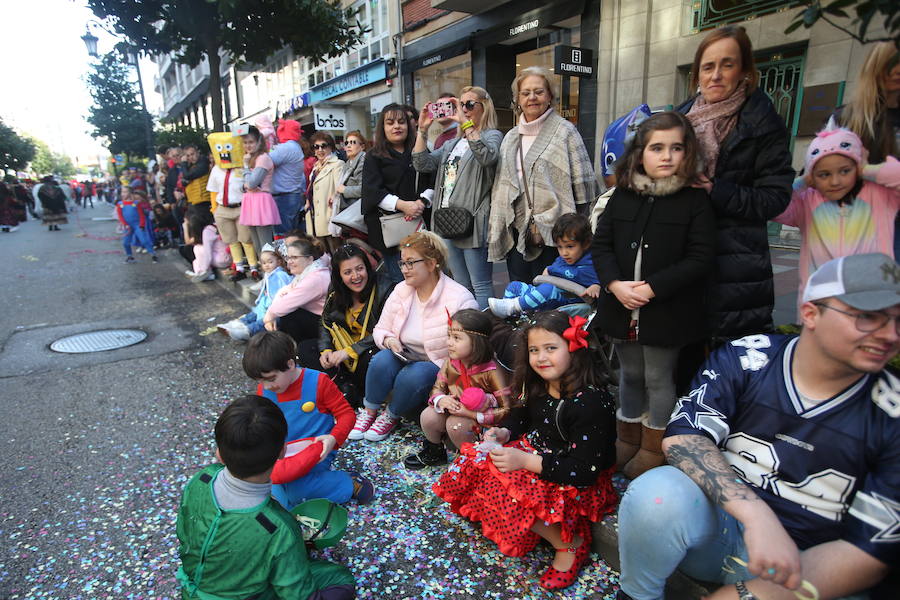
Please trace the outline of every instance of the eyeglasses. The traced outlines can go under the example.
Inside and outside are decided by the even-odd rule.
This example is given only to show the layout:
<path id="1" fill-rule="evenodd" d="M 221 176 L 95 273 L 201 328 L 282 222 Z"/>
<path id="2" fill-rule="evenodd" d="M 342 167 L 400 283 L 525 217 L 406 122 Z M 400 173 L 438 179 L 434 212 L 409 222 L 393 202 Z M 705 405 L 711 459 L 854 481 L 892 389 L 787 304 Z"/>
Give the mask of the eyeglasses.
<path id="1" fill-rule="evenodd" d="M 427 259 L 417 259 L 415 260 L 403 261 L 399 261 L 399 266 L 401 270 L 409 270 L 413 268 L 416 263 L 423 262 Z"/>
<path id="2" fill-rule="evenodd" d="M 848 316 L 854 317 L 857 330 L 864 333 L 871 333 L 879 330 L 887 324 L 891 320 L 893 320 L 896 332 L 900 335 L 900 316 L 892 316 L 882 312 L 867 312 L 851 313 L 823 303 L 813 303 L 818 307 L 830 309 Z"/>
<path id="3" fill-rule="evenodd" d="M 539 89 L 529 90 L 519 90 L 519 96 L 525 98 L 529 97 L 533 95 L 536 97 L 540 97 L 544 96 L 546 92 L 544 89 Z"/>
<path id="4" fill-rule="evenodd" d="M 483 102 L 479 101 L 470 100 L 468 101 L 460 103 L 460 106 L 466 110 L 472 111 L 476 105 L 482 105 L 483 107 Z"/>
<path id="5" fill-rule="evenodd" d="M 359 145 L 359 143 L 358 141 L 354 139 L 349 139 L 351 140 L 346 140 L 344 143 L 345 146 L 354 145 Z"/>
<path id="6" fill-rule="evenodd" d="M 298 260 L 301 258 L 307 258 L 312 256 L 310 255 L 288 255 L 285 257 L 287 261 L 293 261 Z"/>
<path id="7" fill-rule="evenodd" d="M 326 144 L 314 144 L 313 147 L 316 150 L 322 150 L 330 148 L 330 146 Z"/>

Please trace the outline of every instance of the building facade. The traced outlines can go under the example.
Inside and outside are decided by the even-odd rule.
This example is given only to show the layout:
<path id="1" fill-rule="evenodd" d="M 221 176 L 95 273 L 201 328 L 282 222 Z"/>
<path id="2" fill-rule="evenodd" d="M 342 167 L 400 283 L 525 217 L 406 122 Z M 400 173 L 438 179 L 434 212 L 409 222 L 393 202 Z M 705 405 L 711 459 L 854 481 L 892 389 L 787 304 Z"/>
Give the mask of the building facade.
<path id="1" fill-rule="evenodd" d="M 173 53 L 154 57 L 159 72 L 154 77 L 154 89 L 163 98 L 163 105 L 159 117 L 164 122 L 186 125 L 197 128 L 212 129 L 213 124 L 210 93 L 210 73 L 208 60 L 204 58 L 196 67 L 190 68 L 175 61 Z M 239 99 L 234 84 L 233 68 L 226 55 L 220 54 L 220 71 L 223 105 L 223 115 L 226 122 L 240 112 Z"/>

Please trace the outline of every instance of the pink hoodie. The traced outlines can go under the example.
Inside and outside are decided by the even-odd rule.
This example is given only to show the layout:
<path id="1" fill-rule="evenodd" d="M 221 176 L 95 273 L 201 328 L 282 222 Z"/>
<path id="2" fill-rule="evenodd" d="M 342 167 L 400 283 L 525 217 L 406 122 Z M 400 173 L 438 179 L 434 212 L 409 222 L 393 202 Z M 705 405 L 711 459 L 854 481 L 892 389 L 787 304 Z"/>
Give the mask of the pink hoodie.
<path id="1" fill-rule="evenodd" d="M 275 318 L 284 316 L 302 308 L 317 315 L 321 316 L 330 283 L 330 256 L 325 254 L 310 265 L 301 275 L 295 276 L 293 280 L 278 291 L 266 313 L 266 317 Z"/>

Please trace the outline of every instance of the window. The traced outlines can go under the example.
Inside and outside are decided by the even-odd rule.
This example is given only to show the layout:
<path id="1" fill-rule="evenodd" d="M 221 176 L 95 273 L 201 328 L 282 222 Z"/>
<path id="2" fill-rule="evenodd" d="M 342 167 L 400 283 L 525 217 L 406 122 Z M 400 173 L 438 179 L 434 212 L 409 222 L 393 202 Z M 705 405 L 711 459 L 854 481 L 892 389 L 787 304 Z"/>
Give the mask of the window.
<path id="1" fill-rule="evenodd" d="M 799 6 L 803 2 L 796 0 L 786 2 L 782 0 L 698 0 L 693 2 L 692 27 L 694 32 L 713 28 L 724 24 L 737 22 L 776 12 L 781 12 Z"/>

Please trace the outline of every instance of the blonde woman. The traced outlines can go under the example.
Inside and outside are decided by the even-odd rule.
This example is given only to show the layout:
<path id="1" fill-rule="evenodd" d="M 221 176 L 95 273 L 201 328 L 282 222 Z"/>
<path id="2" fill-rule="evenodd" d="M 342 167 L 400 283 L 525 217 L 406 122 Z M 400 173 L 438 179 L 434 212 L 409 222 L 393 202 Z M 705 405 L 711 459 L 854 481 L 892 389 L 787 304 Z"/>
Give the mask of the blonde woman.
<path id="1" fill-rule="evenodd" d="M 858 82 L 850 102 L 836 112 L 841 124 L 858 135 L 869 152 L 868 162 L 872 164 L 884 162 L 887 156 L 900 157 L 900 105 L 900 52 L 892 42 L 883 42 L 874 45 L 863 64 Z"/>
<path id="2" fill-rule="evenodd" d="M 334 204 L 340 200 L 336 190 L 339 183 L 344 163 L 334 154 L 335 142 L 332 136 L 323 132 L 318 132 L 311 137 L 311 143 L 317 160 L 311 171 L 309 183 L 307 187 L 307 210 L 306 221 L 307 233 L 318 239 L 326 249 L 330 252 L 338 247 L 337 238 L 332 237 L 328 228 L 330 220 L 334 211 L 340 208 Z"/>
<path id="3" fill-rule="evenodd" d="M 473 85 L 462 88 L 459 98 L 452 97 L 447 100 L 456 108 L 451 118 L 458 123 L 458 136 L 443 144 L 440 149 L 429 153 L 426 144 L 426 133 L 433 121 L 426 104 L 420 113 L 416 140 L 412 156 L 413 166 L 418 172 L 437 173 L 431 227 L 447 244 L 449 267 L 454 279 L 464 287 L 473 290 L 480 308 L 486 308 L 488 299 L 493 295 L 492 282 L 492 269 L 487 256 L 488 219 L 491 203 L 491 196 L 503 135 L 496 127 L 497 119 L 492 99 L 485 89 Z M 472 217 L 469 231 L 442 231 L 438 211 L 447 208 L 460 209 Z"/>
<path id="4" fill-rule="evenodd" d="M 588 212 L 590 202 L 599 194 L 599 186 L 588 154 L 581 137 L 574 125 L 559 115 L 552 107 L 557 97 L 548 71 L 539 67 L 529 67 L 522 70 L 511 85 L 515 108 L 519 117 L 518 125 L 507 133 L 501 145 L 499 163 L 492 193 L 489 223 L 488 250 L 490 262 L 506 260 L 511 280 L 530 282 L 559 256 L 552 242 L 551 231 L 559 216 L 578 211 Z"/>

